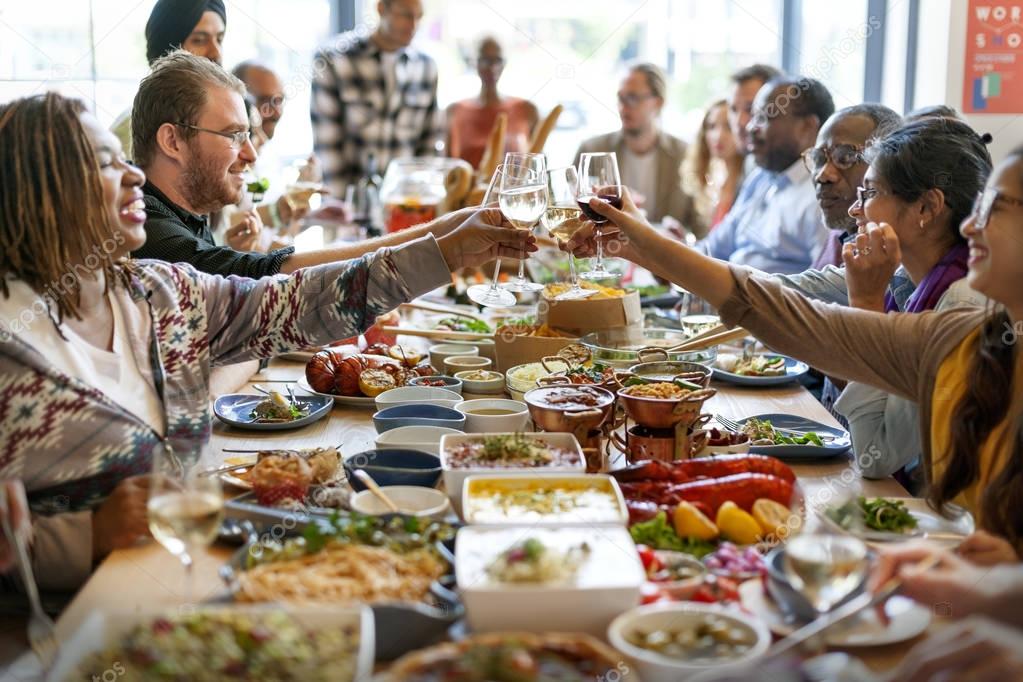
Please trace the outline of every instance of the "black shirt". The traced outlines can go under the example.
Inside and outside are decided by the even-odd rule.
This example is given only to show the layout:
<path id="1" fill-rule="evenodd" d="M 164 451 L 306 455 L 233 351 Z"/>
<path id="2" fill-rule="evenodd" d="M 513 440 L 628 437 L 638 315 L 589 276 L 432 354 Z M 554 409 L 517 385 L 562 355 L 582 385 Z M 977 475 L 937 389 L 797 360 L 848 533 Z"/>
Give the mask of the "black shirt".
<path id="1" fill-rule="evenodd" d="M 145 226 L 147 237 L 145 244 L 131 255 L 137 258 L 189 263 L 200 271 L 224 276 L 235 275 L 253 278 L 258 278 L 279 273 L 283 262 L 294 251 L 293 247 L 283 248 L 266 254 L 241 252 L 226 246 L 218 246 L 214 240 L 207 216 L 194 214 L 175 204 L 149 181 L 143 187 L 147 219 Z"/>

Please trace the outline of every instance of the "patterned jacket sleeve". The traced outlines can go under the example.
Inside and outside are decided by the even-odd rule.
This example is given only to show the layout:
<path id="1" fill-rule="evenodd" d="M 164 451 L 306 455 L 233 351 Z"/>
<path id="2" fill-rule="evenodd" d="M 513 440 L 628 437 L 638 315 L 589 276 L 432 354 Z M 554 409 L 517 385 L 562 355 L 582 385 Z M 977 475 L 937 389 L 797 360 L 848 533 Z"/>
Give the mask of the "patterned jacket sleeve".
<path id="1" fill-rule="evenodd" d="M 358 259 L 303 269 L 291 275 L 259 279 L 200 277 L 205 290 L 211 365 L 230 364 L 327 343 L 355 335 L 372 325 L 376 317 L 410 300 L 450 281 L 450 272 L 434 238 L 429 236 L 392 249 L 384 248 Z"/>
<path id="2" fill-rule="evenodd" d="M 315 67 L 311 84 L 311 99 L 310 114 L 314 140 L 314 151 L 321 162 L 326 182 L 335 196 L 344 196 L 345 186 L 343 178 L 344 162 L 341 145 L 343 141 L 345 121 L 345 110 L 340 94 L 341 81 L 329 51 L 318 51 L 314 61 Z"/>

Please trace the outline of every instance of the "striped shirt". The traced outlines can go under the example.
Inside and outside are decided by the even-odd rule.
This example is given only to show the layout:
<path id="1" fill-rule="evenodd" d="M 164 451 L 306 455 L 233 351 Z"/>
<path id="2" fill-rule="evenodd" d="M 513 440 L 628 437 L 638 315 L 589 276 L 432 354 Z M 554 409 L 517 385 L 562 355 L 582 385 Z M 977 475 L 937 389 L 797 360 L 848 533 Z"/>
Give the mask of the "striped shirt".
<path id="1" fill-rule="evenodd" d="M 312 85 L 311 117 L 314 135 L 314 148 L 323 165 L 325 180 L 335 196 L 343 196 L 347 185 L 355 182 L 365 174 L 369 154 L 374 154 L 378 168 L 384 169 L 392 159 L 431 154 L 442 133 L 436 95 L 437 83 L 437 66 L 430 57 L 410 47 L 386 54 L 373 41 L 350 32 L 337 36 L 331 45 L 320 50 L 315 57 Z"/>

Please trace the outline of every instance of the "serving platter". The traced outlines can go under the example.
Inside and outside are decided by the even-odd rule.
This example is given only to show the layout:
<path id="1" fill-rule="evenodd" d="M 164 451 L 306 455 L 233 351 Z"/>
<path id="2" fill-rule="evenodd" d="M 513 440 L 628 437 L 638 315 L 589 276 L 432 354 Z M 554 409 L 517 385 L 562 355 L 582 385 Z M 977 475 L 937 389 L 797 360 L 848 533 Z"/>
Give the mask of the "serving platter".
<path id="1" fill-rule="evenodd" d="M 267 399 L 265 395 L 249 394 L 228 394 L 219 397 L 214 401 L 213 410 L 218 419 L 231 426 L 242 429 L 264 431 L 294 430 L 315 422 L 326 416 L 333 407 L 334 397 L 319 394 L 315 395 L 296 397 L 296 403 L 307 408 L 308 414 L 292 421 L 273 423 L 262 423 L 255 421 L 251 414 L 252 410 L 260 403 Z"/>
<path id="2" fill-rule="evenodd" d="M 326 394 L 315 391 L 304 376 L 298 379 L 297 384 L 301 389 L 314 395 L 329 398 L 336 404 L 367 408 L 376 408 L 375 397 L 359 396 L 345 396 L 333 394 Z"/>
<path id="3" fill-rule="evenodd" d="M 819 435 L 832 436 L 834 440 L 827 441 L 821 446 L 811 444 L 805 445 L 784 444 L 776 445 L 750 445 L 750 452 L 789 460 L 835 458 L 844 455 L 852 446 L 850 434 L 844 430 L 826 425 L 807 418 L 781 413 L 758 414 L 740 421 L 745 424 L 748 419 L 769 420 L 774 427 L 781 429 L 791 429 L 806 432 L 815 432 Z"/>
<path id="4" fill-rule="evenodd" d="M 933 542 L 957 544 L 975 531 L 975 519 L 969 511 L 957 505 L 949 504 L 949 516 L 945 517 L 929 506 L 926 499 L 909 497 L 885 497 L 884 499 L 902 503 L 917 522 L 917 528 L 905 533 L 873 530 L 868 528 L 860 529 L 846 529 L 824 513 L 817 514 L 822 521 L 832 529 L 858 537 L 866 542 L 896 542 L 919 538 L 925 538 Z"/>
<path id="5" fill-rule="evenodd" d="M 712 366 L 714 378 L 739 386 L 759 387 L 776 386 L 786 384 L 796 380 L 805 375 L 809 372 L 809 366 L 805 363 L 786 356 L 768 353 L 763 355 L 770 357 L 783 357 L 785 361 L 785 373 L 773 376 L 754 376 L 737 374 L 720 368 L 716 363 Z"/>

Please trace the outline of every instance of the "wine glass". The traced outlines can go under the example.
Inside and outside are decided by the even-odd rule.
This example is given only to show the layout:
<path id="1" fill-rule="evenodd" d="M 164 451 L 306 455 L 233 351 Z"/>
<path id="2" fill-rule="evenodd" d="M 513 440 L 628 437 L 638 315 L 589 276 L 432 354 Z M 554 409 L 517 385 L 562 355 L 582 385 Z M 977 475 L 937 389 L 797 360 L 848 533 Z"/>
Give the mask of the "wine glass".
<path id="1" fill-rule="evenodd" d="M 592 269 L 580 274 L 582 278 L 594 280 L 606 279 L 615 276 L 604 267 L 604 256 L 601 229 L 607 219 L 590 208 L 589 201 L 594 197 L 602 199 L 618 209 L 622 207 L 623 190 L 616 155 L 615 152 L 585 153 L 580 156 L 578 174 L 579 178 L 578 195 L 578 204 L 587 218 L 596 225 L 596 263 Z"/>
<path id="2" fill-rule="evenodd" d="M 548 179 L 547 187 L 548 195 L 547 207 L 541 220 L 545 228 L 558 240 L 567 242 L 583 223 L 576 199 L 578 192 L 578 176 L 574 167 L 569 166 L 548 171 L 547 175 Z M 574 254 L 568 253 L 571 289 L 557 296 L 555 300 L 577 300 L 596 294 L 597 290 L 581 288 L 577 277 Z"/>
<path id="3" fill-rule="evenodd" d="M 203 475 L 198 466 L 189 467 L 179 459 L 169 445 L 159 445 L 154 449 L 152 473 L 147 506 L 149 528 L 154 538 L 181 561 L 185 570 L 186 583 L 185 592 L 186 603 L 193 603 L 193 565 L 195 552 L 209 545 L 216 536 L 223 517 L 224 500 L 217 476 Z"/>
<path id="4" fill-rule="evenodd" d="M 506 169 L 522 169 L 513 173 L 506 170 L 500 190 L 499 199 L 500 205 L 506 219 L 519 229 L 531 231 L 543 214 L 546 204 L 546 160 L 544 154 L 534 153 L 507 153 L 504 162 Z M 525 277 L 525 260 L 519 260 L 518 273 L 514 280 L 504 285 L 505 290 L 516 292 L 533 292 L 543 289 L 543 285 L 527 281 Z"/>
<path id="5" fill-rule="evenodd" d="M 497 259 L 493 278 L 490 284 L 473 285 L 467 289 L 466 293 L 470 300 L 485 307 L 507 307 L 515 305 L 517 300 L 513 293 L 499 287 L 498 282 L 501 265 L 500 259 Z M 481 203 L 481 208 L 494 208 L 499 207 L 498 197 L 502 180 L 507 164 L 501 164 L 495 170 Z M 541 182 L 538 175 L 537 182 Z M 527 169 L 528 173 L 534 172 Z"/>
<path id="6" fill-rule="evenodd" d="M 820 516 L 825 510 L 808 510 L 805 525 L 800 533 L 790 538 L 785 547 L 784 571 L 792 587 L 802 594 L 820 616 L 832 609 L 862 584 L 863 580 L 870 569 L 870 557 L 862 540 L 848 533 L 836 533 L 822 522 Z M 849 491 L 843 491 L 831 501 L 840 506 L 851 504 L 858 508 L 857 498 Z"/>

